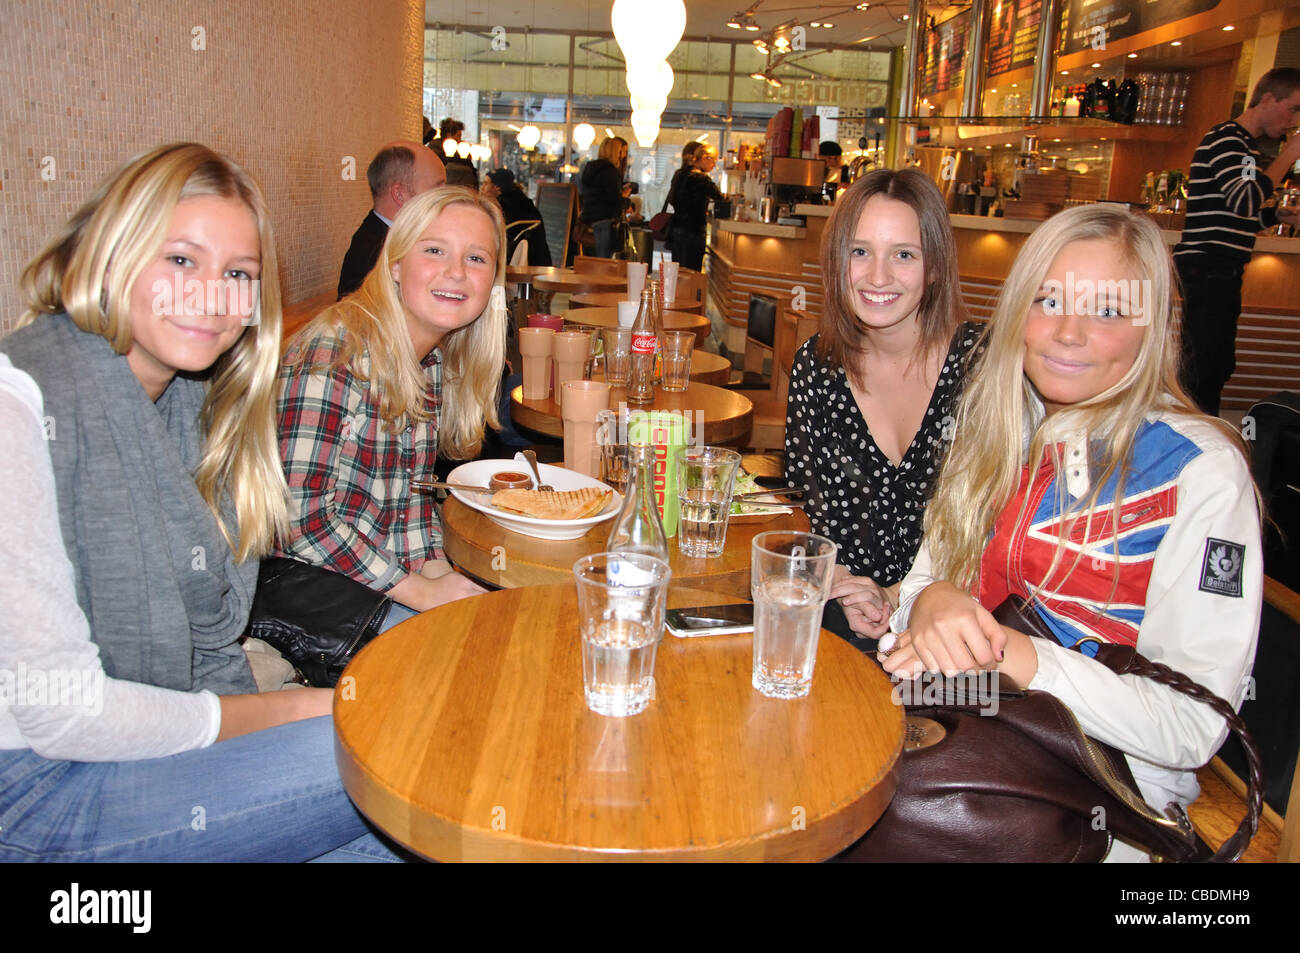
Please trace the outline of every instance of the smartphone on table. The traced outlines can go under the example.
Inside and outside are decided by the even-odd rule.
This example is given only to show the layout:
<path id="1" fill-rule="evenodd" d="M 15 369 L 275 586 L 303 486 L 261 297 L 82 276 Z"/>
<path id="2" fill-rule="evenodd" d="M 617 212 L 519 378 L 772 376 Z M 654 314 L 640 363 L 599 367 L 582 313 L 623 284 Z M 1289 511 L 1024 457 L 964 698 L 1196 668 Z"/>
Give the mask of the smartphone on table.
<path id="1" fill-rule="evenodd" d="M 665 621 L 670 632 L 676 637 L 689 637 L 736 634 L 752 631 L 754 626 L 753 615 L 753 605 L 749 603 L 670 609 L 665 612 Z"/>

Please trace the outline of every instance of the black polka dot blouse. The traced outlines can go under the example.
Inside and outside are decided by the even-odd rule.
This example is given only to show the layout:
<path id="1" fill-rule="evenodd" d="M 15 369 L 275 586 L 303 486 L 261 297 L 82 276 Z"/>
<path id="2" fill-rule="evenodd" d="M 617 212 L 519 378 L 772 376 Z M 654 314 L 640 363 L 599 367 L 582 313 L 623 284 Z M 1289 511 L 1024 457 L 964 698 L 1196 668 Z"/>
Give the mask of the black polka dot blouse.
<path id="1" fill-rule="evenodd" d="M 855 575 L 870 576 L 881 585 L 892 585 L 903 580 L 919 548 L 924 510 L 952 436 L 953 419 L 964 380 L 965 360 L 983 330 L 981 325 L 968 321 L 957 328 L 920 428 L 897 468 L 876 445 L 852 394 L 845 370 L 832 370 L 815 355 L 816 335 L 798 350 L 792 369 L 786 421 L 786 477 L 789 485 L 808 491 L 807 511 L 813 531 L 836 542 L 840 546 L 839 561 Z"/>

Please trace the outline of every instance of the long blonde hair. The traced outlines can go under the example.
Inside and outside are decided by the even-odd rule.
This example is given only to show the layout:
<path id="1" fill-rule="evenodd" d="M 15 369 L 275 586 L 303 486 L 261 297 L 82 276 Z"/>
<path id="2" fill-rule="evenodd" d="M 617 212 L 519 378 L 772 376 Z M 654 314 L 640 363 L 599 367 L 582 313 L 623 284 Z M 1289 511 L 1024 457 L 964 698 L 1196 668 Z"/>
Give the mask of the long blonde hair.
<path id="1" fill-rule="evenodd" d="M 18 322 L 20 327 L 44 315 L 66 312 L 82 331 L 103 336 L 119 354 L 127 354 L 133 343 L 130 300 L 133 287 L 164 242 L 178 202 L 198 196 L 218 196 L 242 201 L 255 217 L 260 244 L 260 282 L 251 324 L 209 370 L 207 391 L 200 418 L 205 441 L 194 482 L 239 561 L 268 553 L 276 535 L 287 527 L 287 491 L 278 451 L 275 385 L 281 337 L 281 300 L 277 259 L 269 214 L 260 188 L 243 169 L 224 156 L 196 143 L 164 145 L 134 158 L 105 180 L 63 229 L 25 269 L 19 283 L 27 309 Z M 233 505 L 236 526 L 228 526 L 221 509 L 226 498 Z"/>
<path id="2" fill-rule="evenodd" d="M 308 354 L 304 345 L 314 337 L 333 334 L 340 345 L 331 367 L 344 367 L 360 378 L 383 384 L 372 389 L 380 417 L 394 434 L 405 428 L 410 420 L 429 420 L 435 413 L 429 402 L 428 385 L 410 336 L 400 290 L 392 277 L 392 265 L 404 258 L 443 211 L 451 205 L 468 205 L 482 211 L 492 221 L 496 239 L 496 278 L 483 313 L 469 325 L 446 334 L 439 346 L 442 359 L 443 390 L 438 439 L 440 451 L 455 459 L 467 459 L 478 454 L 486 425 L 499 430 L 497 399 L 505 357 L 506 321 L 504 286 L 506 268 L 504 226 L 498 204 L 465 187 L 445 186 L 422 193 L 404 204 L 394 221 L 376 264 L 356 292 L 322 312 L 295 335 L 283 363 L 297 372 L 331 369 L 305 366 Z"/>
<path id="3" fill-rule="evenodd" d="M 1072 519 L 1094 520 L 1100 491 L 1113 478 L 1117 480 L 1114 502 L 1116 523 L 1135 437 L 1147 413 L 1173 411 L 1214 425 L 1245 455 L 1240 438 L 1230 426 L 1199 411 L 1178 383 L 1178 318 L 1172 262 L 1156 225 L 1148 218 L 1113 204 L 1096 204 L 1065 210 L 1038 227 L 1017 256 L 985 333 L 988 344 L 981 365 L 965 389 L 956 417 L 954 439 L 924 518 L 926 542 L 938 577 L 969 590 L 977 579 L 980 559 L 997 515 L 1016 493 L 1025 462 L 1033 474 L 1047 457 L 1059 473 L 1063 468 L 1056 445 L 1046 446 L 1042 420 L 1027 434 L 1036 395 L 1023 370 L 1027 316 L 1054 260 L 1072 242 L 1096 240 L 1114 243 L 1150 290 L 1143 296 L 1141 317 L 1150 320 L 1133 364 L 1119 381 L 1105 391 L 1068 409 L 1101 451 L 1092 450 L 1092 494 L 1069 509 Z M 1064 552 L 1064 532 L 1048 579 Z M 1062 480 L 1057 487 L 1066 503 Z"/>

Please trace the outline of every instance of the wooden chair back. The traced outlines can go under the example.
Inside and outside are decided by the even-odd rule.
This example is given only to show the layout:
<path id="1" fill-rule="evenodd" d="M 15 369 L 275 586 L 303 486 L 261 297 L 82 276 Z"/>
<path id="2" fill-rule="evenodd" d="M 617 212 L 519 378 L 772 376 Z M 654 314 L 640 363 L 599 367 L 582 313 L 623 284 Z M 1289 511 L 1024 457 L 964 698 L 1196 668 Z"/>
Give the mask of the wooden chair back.
<path id="1" fill-rule="evenodd" d="M 578 273 L 608 275 L 617 277 L 626 275 L 627 262 L 622 260 L 577 254 L 574 258 L 573 263 L 574 270 Z"/>

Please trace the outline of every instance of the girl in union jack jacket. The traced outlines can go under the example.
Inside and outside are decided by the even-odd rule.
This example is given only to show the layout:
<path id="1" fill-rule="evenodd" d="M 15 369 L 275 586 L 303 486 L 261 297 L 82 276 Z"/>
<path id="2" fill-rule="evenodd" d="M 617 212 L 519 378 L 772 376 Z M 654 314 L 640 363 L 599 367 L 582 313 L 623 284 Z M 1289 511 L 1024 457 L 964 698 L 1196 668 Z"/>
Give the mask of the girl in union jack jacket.
<path id="1" fill-rule="evenodd" d="M 954 442 L 925 518 L 925 541 L 902 587 L 884 668 L 902 675 L 997 668 L 1021 685 L 1052 692 L 1070 707 L 1087 733 L 1124 751 L 1144 797 L 1156 808 L 1193 801 L 1198 793 L 1194 771 L 1214 754 L 1227 732 L 1223 720 L 1208 707 L 1149 679 L 1117 675 L 1071 646 L 1088 636 L 1129 645 L 1239 705 L 1245 692 L 1256 646 L 1263 574 L 1257 501 L 1241 441 L 1225 422 L 1199 413 L 1178 384 L 1174 283 L 1169 255 L 1153 222 L 1117 206 L 1091 205 L 1064 211 L 1039 227 L 1018 255 L 987 333 L 988 349 L 982 368 L 965 392 L 957 417 Z M 989 612 L 1012 593 L 1029 598 L 1060 644 L 1030 638 L 996 623 Z"/>

